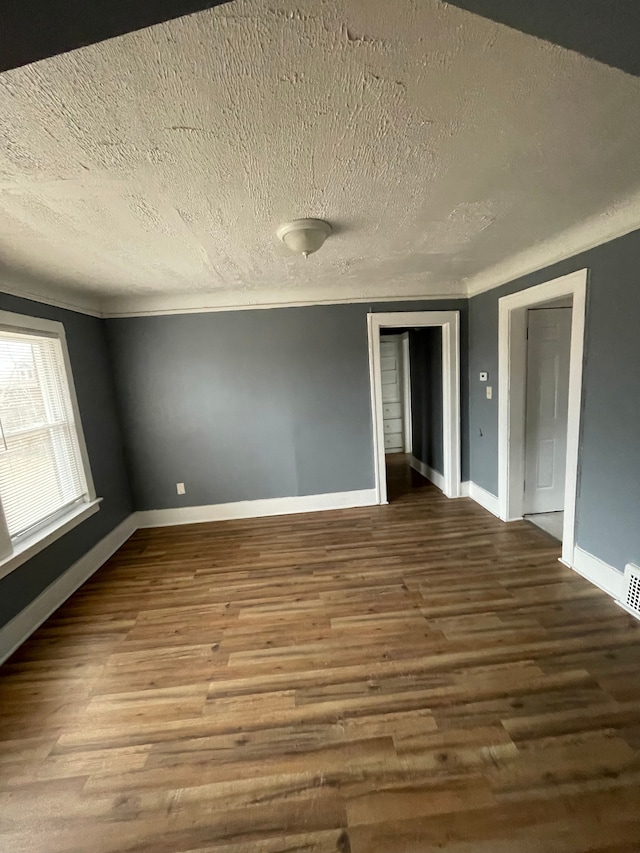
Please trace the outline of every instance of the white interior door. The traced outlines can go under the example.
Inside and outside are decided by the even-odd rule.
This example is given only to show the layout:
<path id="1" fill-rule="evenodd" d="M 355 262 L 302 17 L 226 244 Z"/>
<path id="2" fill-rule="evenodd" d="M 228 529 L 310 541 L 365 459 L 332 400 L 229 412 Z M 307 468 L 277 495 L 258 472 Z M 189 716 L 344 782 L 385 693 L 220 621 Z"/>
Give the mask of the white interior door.
<path id="1" fill-rule="evenodd" d="M 533 309 L 528 311 L 527 377 L 525 440 L 525 467 L 524 514 L 562 511 L 564 507 L 570 350 L 572 308 L 551 308 L 547 309 Z"/>
<path id="2" fill-rule="evenodd" d="M 381 336 L 380 345 L 382 388 L 383 422 L 385 449 L 385 453 L 403 452 L 404 448 L 402 366 L 402 347 L 401 336 Z"/>

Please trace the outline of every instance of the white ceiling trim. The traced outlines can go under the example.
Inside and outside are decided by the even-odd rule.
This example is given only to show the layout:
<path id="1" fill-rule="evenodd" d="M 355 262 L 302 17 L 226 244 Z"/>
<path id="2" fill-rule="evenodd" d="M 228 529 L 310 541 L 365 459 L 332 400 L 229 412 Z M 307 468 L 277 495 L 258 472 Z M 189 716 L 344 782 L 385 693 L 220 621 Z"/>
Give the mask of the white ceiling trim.
<path id="1" fill-rule="evenodd" d="M 486 292 L 557 263 L 571 258 L 626 235 L 640 228 L 640 192 L 617 206 L 525 251 L 516 254 L 470 278 L 465 281 L 465 293 L 470 297 Z"/>
<path id="2" fill-rule="evenodd" d="M 8 284 L 4 281 L 0 281 L 0 292 L 15 297 L 91 316 L 101 318 L 103 314 L 97 300 L 91 299 L 74 301 L 79 294 L 74 293 L 72 298 L 63 297 L 60 292 L 52 294 L 50 290 L 46 293 Z"/>
<path id="3" fill-rule="evenodd" d="M 449 289 L 431 293 L 393 294 L 367 294 L 333 298 L 311 297 L 304 299 L 283 301 L 274 294 L 260 294 L 270 297 L 258 302 L 234 302 L 227 291 L 214 299 L 212 294 L 178 294 L 141 298 L 123 298 L 102 303 L 95 299 L 82 300 L 54 293 L 49 289 L 47 293 L 10 285 L 5 282 L 0 283 L 0 291 L 13 296 L 100 318 L 155 316 L 190 313 L 200 313 L 311 306 L 320 305 L 427 301 L 468 298 L 491 290 L 612 241 L 640 228 L 640 193 L 617 208 L 592 219 L 554 238 L 513 256 L 473 277 L 463 282 L 448 285 Z"/>
<path id="4" fill-rule="evenodd" d="M 152 316 L 163 316 L 176 314 L 225 312 L 244 310 L 266 310 L 270 309 L 350 304 L 404 302 L 425 302 L 437 300 L 467 299 L 465 292 L 443 292 L 425 294 L 380 296 L 376 295 L 327 299 L 321 299 L 280 302 L 264 302 L 248 304 L 230 304 L 220 305 L 204 303 L 199 304 L 187 299 L 182 301 L 168 298 L 166 308 L 156 300 L 150 300 L 147 308 L 143 303 L 135 307 L 127 307 L 125 303 L 120 309 L 117 304 L 103 310 L 101 316 L 105 318 L 118 318 Z"/>
<path id="5" fill-rule="evenodd" d="M 101 307 L 98 303 L 75 302 L 58 298 L 47 294 L 9 287 L 4 283 L 0 283 L 0 293 L 38 303 L 102 319 L 153 316 L 163 316 L 180 314 L 226 312 L 244 310 L 264 310 L 281 308 L 308 307 L 327 305 L 404 302 L 425 302 L 437 300 L 466 299 L 466 294 L 460 290 L 437 293 L 406 295 L 376 295 L 327 299 L 313 299 L 283 302 L 279 301 L 244 304 L 233 303 L 223 304 L 212 304 L 198 294 L 196 299 L 188 297 L 167 297 L 161 300 L 155 299 L 137 302 L 134 307 L 126 301 Z"/>

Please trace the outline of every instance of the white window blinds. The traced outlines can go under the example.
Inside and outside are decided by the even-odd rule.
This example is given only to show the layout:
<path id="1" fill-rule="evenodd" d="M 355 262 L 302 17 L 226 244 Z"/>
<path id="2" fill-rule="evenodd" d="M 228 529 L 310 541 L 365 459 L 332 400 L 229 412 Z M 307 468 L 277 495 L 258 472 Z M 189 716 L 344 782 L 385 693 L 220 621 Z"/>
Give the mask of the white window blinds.
<path id="1" fill-rule="evenodd" d="M 57 337 L 0 328 L 0 497 L 10 539 L 15 542 L 34 533 L 38 528 L 53 522 L 66 513 L 75 505 L 87 499 L 87 487 L 71 402 L 61 342 Z"/>

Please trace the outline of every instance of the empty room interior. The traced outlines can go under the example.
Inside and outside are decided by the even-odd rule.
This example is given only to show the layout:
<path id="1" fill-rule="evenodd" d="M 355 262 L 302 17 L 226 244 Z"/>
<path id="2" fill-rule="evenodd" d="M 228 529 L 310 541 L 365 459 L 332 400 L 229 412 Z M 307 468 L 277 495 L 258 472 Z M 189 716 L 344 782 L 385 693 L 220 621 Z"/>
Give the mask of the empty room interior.
<path id="1" fill-rule="evenodd" d="M 0 849 L 20 853 L 633 853 L 640 849 L 640 6 L 630 3 L 481 0 L 231 0 L 148 0 L 141 2 L 2 2 L 0 45 L 0 759 Z"/>

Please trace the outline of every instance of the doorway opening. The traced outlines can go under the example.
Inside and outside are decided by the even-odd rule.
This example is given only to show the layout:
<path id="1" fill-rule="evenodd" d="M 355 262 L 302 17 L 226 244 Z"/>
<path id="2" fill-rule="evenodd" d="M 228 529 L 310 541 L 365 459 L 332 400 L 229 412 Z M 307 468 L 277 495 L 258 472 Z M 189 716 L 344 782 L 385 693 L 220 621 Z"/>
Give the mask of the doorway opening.
<path id="1" fill-rule="evenodd" d="M 562 541 L 562 561 L 573 566 L 584 332 L 587 270 L 583 270 L 502 298 L 499 303 L 499 497 L 501 518 L 506 521 L 527 518 Z"/>
<path id="2" fill-rule="evenodd" d="M 395 501 L 414 491 L 435 484 L 442 489 L 443 471 L 442 361 L 442 328 L 437 326 L 419 328 L 403 329 L 380 328 L 380 344 L 385 460 L 388 500 Z"/>
<path id="3" fill-rule="evenodd" d="M 395 497 L 399 489 L 420 485 L 422 475 L 439 487 L 449 497 L 460 496 L 459 344 L 459 312 L 428 312 L 369 313 L 368 326 L 373 427 L 375 480 L 377 503 L 388 504 L 389 490 Z M 428 383 L 439 401 L 430 408 L 429 424 L 437 423 L 436 428 L 422 428 L 418 412 L 413 410 L 413 405 L 423 405 L 422 396 L 413 395 L 420 378 L 416 365 L 431 363 L 437 381 Z M 420 334 L 428 330 L 433 333 L 424 336 L 436 359 L 415 361 L 414 355 L 419 355 Z M 434 458 L 436 467 L 427 464 Z"/>
<path id="4" fill-rule="evenodd" d="M 395 501 L 414 490 L 428 485 L 427 481 L 411 467 L 413 407 L 411 383 L 411 334 L 409 329 L 380 328 L 380 360 L 382 387 L 382 398 L 385 468 L 388 500 Z"/>

